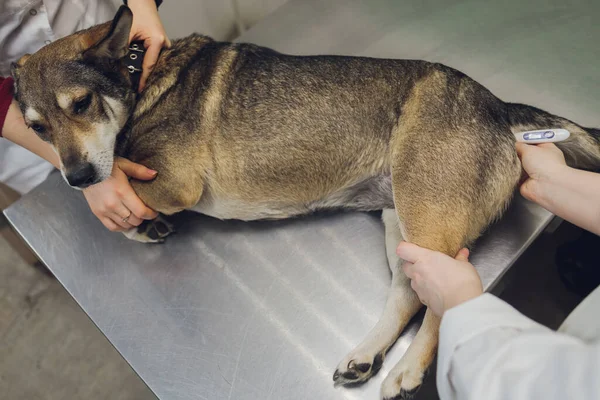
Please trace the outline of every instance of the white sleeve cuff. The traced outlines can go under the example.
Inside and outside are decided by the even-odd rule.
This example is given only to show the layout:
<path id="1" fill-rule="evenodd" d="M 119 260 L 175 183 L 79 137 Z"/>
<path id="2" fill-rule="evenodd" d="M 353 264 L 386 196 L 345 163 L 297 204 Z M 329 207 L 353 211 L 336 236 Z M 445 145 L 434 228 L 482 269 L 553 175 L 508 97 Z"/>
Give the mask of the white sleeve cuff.
<path id="1" fill-rule="evenodd" d="M 476 298 L 468 301 L 445 312 L 441 322 L 440 329 L 437 374 L 437 385 L 442 399 L 453 399 L 454 397 L 449 375 L 452 357 L 456 349 L 473 338 L 487 331 L 500 328 L 511 329 L 518 331 L 529 330 L 549 332 L 550 330 L 526 317 L 504 301 L 490 294 L 484 294 Z"/>

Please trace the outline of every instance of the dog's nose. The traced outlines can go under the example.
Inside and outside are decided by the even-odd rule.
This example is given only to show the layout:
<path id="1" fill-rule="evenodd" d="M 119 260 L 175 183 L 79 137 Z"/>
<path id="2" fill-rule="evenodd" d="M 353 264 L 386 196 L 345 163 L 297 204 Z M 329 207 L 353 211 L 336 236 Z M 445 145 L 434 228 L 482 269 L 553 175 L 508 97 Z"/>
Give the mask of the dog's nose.
<path id="1" fill-rule="evenodd" d="M 72 186 L 81 188 L 85 188 L 95 183 L 96 177 L 96 173 L 95 169 L 92 164 L 88 163 L 84 163 L 79 165 L 72 169 L 66 177 L 68 182 Z"/>

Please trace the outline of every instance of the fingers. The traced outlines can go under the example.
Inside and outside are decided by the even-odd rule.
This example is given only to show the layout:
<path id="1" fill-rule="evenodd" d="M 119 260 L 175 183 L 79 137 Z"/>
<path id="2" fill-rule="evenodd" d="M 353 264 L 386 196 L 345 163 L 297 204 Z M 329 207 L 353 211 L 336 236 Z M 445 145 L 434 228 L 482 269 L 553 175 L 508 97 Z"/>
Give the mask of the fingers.
<path id="1" fill-rule="evenodd" d="M 128 230 L 132 228 L 134 226 L 133 225 L 129 223 L 129 219 L 126 221 L 123 220 L 125 219 L 118 214 L 113 213 L 109 215 L 109 217 L 113 222 L 124 230 Z"/>
<path id="2" fill-rule="evenodd" d="M 526 171 L 523 168 L 522 171 L 520 179 L 518 183 L 519 187 L 521 185 L 525 182 L 530 178 Z"/>
<path id="3" fill-rule="evenodd" d="M 111 219 L 107 217 L 101 217 L 100 220 L 107 229 L 113 232 L 120 232 L 125 231 L 125 229 L 118 225 Z"/>
<path id="4" fill-rule="evenodd" d="M 129 177 L 140 180 L 150 180 L 155 178 L 158 172 L 144 166 L 140 164 L 135 163 L 127 159 L 123 158 L 118 158 L 117 161 L 119 168 Z"/>
<path id="5" fill-rule="evenodd" d="M 469 255 L 470 253 L 468 249 L 467 248 L 463 248 L 458 252 L 456 257 L 454 258 L 459 261 L 464 261 L 468 262 Z"/>
<path id="6" fill-rule="evenodd" d="M 516 150 L 519 157 L 519 158 L 523 158 L 524 153 L 536 147 L 544 149 L 554 149 L 560 151 L 560 149 L 553 143 L 528 144 L 526 143 L 520 142 L 516 142 Z"/>
<path id="7" fill-rule="evenodd" d="M 135 214 L 124 206 L 123 207 L 123 211 L 119 211 L 118 213 L 110 213 L 109 216 L 116 224 L 124 228 L 130 229 L 130 228 L 139 226 L 142 222 L 142 219 L 138 218 Z"/>
<path id="8" fill-rule="evenodd" d="M 142 223 L 142 219 L 139 218 L 123 204 L 119 207 L 113 207 L 104 211 L 104 213 L 97 215 L 100 220 L 109 230 L 119 232 L 131 229 L 134 227 L 138 226 Z M 118 208 L 118 212 L 114 210 Z"/>
<path id="9" fill-rule="evenodd" d="M 134 226 L 138 226 L 142 221 L 134 215 L 122 202 L 117 207 L 113 207 L 112 210 L 106 213 L 107 217 L 113 221 L 117 225 L 126 230 L 133 228 Z"/>
<path id="10" fill-rule="evenodd" d="M 129 217 L 127 221 L 132 227 L 136 227 L 140 225 L 143 221 L 144 220 L 138 217 L 132 212 L 130 217 Z"/>
<path id="11" fill-rule="evenodd" d="M 541 143 L 543 144 L 539 144 L 538 147 L 546 149 L 554 149 L 559 150 L 557 146 L 553 143 Z"/>
<path id="12" fill-rule="evenodd" d="M 428 306 L 428 301 L 427 303 L 426 295 L 427 291 L 422 289 L 420 282 L 421 281 L 420 277 L 419 277 L 415 275 L 415 279 L 411 279 L 411 287 L 416 293 L 419 298 L 420 301 L 423 305 Z"/>
<path id="13" fill-rule="evenodd" d="M 131 186 L 128 184 L 122 188 L 121 195 L 122 201 L 125 206 L 135 216 L 140 220 L 136 227 L 144 219 L 153 219 L 157 217 L 158 213 L 146 206 L 137 195 Z M 142 165 L 135 163 L 121 157 L 118 161 L 119 167 L 127 176 L 143 180 L 153 179 L 157 175 L 156 171 L 149 169 Z"/>
<path id="14" fill-rule="evenodd" d="M 396 253 L 399 257 L 406 261 L 413 263 L 417 261 L 417 259 L 423 257 L 431 252 L 431 250 L 425 249 L 418 246 L 414 244 L 404 241 L 403 241 L 398 245 Z"/>
<path id="15" fill-rule="evenodd" d="M 418 290 L 418 283 L 417 285 L 416 280 L 412 279 L 411 282 L 411 287 L 416 293 Z"/>
<path id="16" fill-rule="evenodd" d="M 124 188 L 121 195 L 123 204 L 130 210 L 133 215 L 141 220 L 150 220 L 156 218 L 158 215 L 158 213 L 145 205 L 143 202 L 137 195 L 131 186 L 127 187 L 129 188 Z"/>
<path id="17" fill-rule="evenodd" d="M 403 271 L 405 274 L 409 279 L 413 279 L 415 275 L 415 273 L 414 264 L 410 262 L 404 262 L 403 264 L 402 262 L 402 267 Z"/>
<path id="18" fill-rule="evenodd" d="M 138 91 L 141 92 L 144 88 L 148 77 L 152 71 L 154 67 L 159 56 L 161 50 L 165 42 L 165 38 L 155 38 L 148 48 L 147 48 L 142 67 L 142 74 Z"/>

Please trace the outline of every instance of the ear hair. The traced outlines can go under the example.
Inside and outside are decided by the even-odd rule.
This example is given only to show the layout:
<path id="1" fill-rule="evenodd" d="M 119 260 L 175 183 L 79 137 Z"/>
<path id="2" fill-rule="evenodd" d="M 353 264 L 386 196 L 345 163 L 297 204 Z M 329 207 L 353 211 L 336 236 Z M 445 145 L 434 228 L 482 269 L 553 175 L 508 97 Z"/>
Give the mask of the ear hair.
<path id="1" fill-rule="evenodd" d="M 117 60 L 123 58 L 128 53 L 129 38 L 133 17 L 131 10 L 126 6 L 121 6 L 117 12 L 113 20 L 108 33 L 96 44 L 92 46 L 83 53 L 83 60 L 98 59 L 110 59 Z"/>

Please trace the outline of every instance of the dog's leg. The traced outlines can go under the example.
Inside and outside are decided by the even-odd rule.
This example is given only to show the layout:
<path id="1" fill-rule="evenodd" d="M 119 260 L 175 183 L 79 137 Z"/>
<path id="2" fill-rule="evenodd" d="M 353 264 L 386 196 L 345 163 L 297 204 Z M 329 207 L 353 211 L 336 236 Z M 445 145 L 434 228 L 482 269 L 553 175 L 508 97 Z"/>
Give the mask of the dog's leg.
<path id="1" fill-rule="evenodd" d="M 382 384 L 381 395 L 384 400 L 392 400 L 409 399 L 415 394 L 421 385 L 425 374 L 436 354 L 438 340 L 439 318 L 427 309 L 423 323 L 408 349 L 400 361 L 390 372 Z M 467 215 L 460 215 L 464 211 L 457 207 L 454 211 L 446 210 L 449 214 L 444 218 L 431 208 L 427 207 L 420 210 L 418 224 L 413 224 L 411 218 L 415 217 L 415 211 L 408 208 L 407 212 L 399 212 L 402 221 L 405 221 L 406 239 L 418 245 L 450 255 L 455 255 L 465 243 L 467 225 Z M 400 271 L 397 275 L 405 275 Z M 427 229 L 421 230 L 421 226 Z"/>
<path id="2" fill-rule="evenodd" d="M 386 236 L 386 249 L 390 268 L 392 272 L 392 282 L 385 308 L 381 318 L 362 343 L 347 355 L 339 364 L 333 378 L 336 384 L 351 385 L 356 385 L 364 382 L 377 373 L 381 367 L 387 351 L 397 339 L 408 322 L 412 317 L 422 306 L 418 298 L 411 288 L 409 280 L 400 269 L 399 259 L 396 255 L 395 250 L 402 237 L 395 210 L 384 210 L 383 214 Z"/>
<path id="3" fill-rule="evenodd" d="M 174 232 L 173 226 L 165 217 L 192 207 L 197 203 L 202 193 L 201 182 L 188 177 L 194 176 L 183 167 L 178 168 L 179 174 L 172 173 L 167 165 L 163 167 L 157 178 L 151 181 L 131 181 L 132 186 L 139 197 L 146 205 L 160 213 L 158 217 L 153 220 L 143 221 L 141 225 L 123 233 L 127 238 L 146 243 L 160 243 L 164 241 L 165 237 Z"/>
<path id="4" fill-rule="evenodd" d="M 397 246 L 403 239 L 397 215 L 395 209 L 385 209 L 382 213 L 382 219 L 385 229 L 386 252 L 388 260 L 388 265 L 393 275 L 397 271 L 398 263 L 402 260 L 397 256 L 396 251 Z"/>
<path id="5" fill-rule="evenodd" d="M 173 225 L 162 215 L 159 214 L 159 216 L 152 220 L 145 220 L 137 227 L 135 227 L 122 233 L 129 239 L 144 243 L 162 243 L 168 235 L 175 232 Z"/>
<path id="6" fill-rule="evenodd" d="M 402 358 L 389 373 L 383 382 L 381 389 L 381 395 L 384 400 L 399 400 L 409 399 L 416 394 L 422 383 L 424 377 L 436 354 L 438 339 L 438 333 L 440 321 L 428 308 L 425 314 L 423 322 L 420 328 L 408 349 Z"/>
<path id="7" fill-rule="evenodd" d="M 502 115 L 503 104 L 475 82 L 465 77 L 457 77 L 435 66 L 430 72 L 417 82 L 403 105 L 403 116 L 391 139 L 391 167 L 394 202 L 404 239 L 417 245 L 455 257 L 460 249 L 477 238 L 481 233 L 505 208 L 513 194 L 521 173 L 521 167 L 514 148 L 514 138 Z M 421 385 L 425 373 L 433 361 L 437 349 L 439 320 L 428 310 L 421 328 L 401 360 L 391 371 L 382 384 L 381 395 L 384 400 L 409 399 Z"/>

